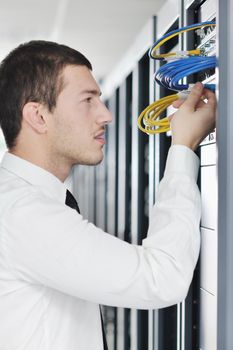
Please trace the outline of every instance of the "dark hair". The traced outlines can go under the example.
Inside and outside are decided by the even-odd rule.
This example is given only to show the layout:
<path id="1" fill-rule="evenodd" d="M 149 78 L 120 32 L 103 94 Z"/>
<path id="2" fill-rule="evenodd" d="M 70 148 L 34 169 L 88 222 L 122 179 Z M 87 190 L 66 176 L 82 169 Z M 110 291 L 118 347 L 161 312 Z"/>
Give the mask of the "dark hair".
<path id="1" fill-rule="evenodd" d="M 43 103 L 51 112 L 56 105 L 57 98 L 63 87 L 62 74 L 64 68 L 68 65 L 78 65 L 85 66 L 92 70 L 91 64 L 83 54 L 69 47 L 52 42 L 38 40 L 22 44 L 9 53 L 7 57 L 2 62 L 0 66 L 0 125 L 3 131 L 7 146 L 11 148 L 15 146 L 16 140 L 21 128 L 22 112 L 23 106 L 30 101 Z"/>

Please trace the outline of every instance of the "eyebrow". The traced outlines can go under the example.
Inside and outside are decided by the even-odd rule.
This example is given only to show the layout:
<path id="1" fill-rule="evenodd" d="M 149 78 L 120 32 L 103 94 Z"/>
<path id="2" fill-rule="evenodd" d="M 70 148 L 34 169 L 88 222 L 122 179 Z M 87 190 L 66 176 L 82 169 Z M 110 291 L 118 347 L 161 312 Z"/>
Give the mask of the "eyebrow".
<path id="1" fill-rule="evenodd" d="M 89 94 L 101 96 L 102 94 L 103 93 L 99 90 L 95 89 L 86 89 L 88 90 L 84 90 L 80 93 L 83 94 L 87 94 L 88 93 Z"/>

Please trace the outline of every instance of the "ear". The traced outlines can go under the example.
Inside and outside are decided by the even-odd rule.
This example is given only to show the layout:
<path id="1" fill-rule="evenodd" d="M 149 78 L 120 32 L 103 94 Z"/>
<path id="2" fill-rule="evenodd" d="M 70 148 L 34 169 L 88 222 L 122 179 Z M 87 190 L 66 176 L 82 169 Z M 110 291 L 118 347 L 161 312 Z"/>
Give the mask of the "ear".
<path id="1" fill-rule="evenodd" d="M 40 134 L 43 134 L 47 132 L 47 126 L 46 121 L 43 115 L 42 111 L 44 111 L 44 109 L 40 103 L 34 102 L 29 102 L 24 105 L 22 113 L 22 117 L 24 122 L 28 125 L 36 132 Z"/>

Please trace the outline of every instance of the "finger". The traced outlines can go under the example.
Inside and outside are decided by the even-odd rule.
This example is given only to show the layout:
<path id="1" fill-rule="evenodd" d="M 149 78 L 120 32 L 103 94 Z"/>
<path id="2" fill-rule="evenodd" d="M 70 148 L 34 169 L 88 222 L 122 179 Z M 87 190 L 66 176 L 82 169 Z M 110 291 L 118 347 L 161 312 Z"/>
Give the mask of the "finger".
<path id="1" fill-rule="evenodd" d="M 183 107 L 185 107 L 189 109 L 189 110 L 193 110 L 197 107 L 196 106 L 200 100 L 203 94 L 203 84 L 199 82 L 197 82 L 192 89 L 186 100 L 183 104 Z"/>
<path id="2" fill-rule="evenodd" d="M 172 103 L 172 105 L 173 107 L 178 109 L 186 100 L 186 99 L 181 98 L 177 100 Z M 206 98 L 202 95 L 201 100 L 197 103 L 196 108 L 197 109 L 204 106 L 206 104 L 203 100 Z"/>
<path id="3" fill-rule="evenodd" d="M 204 89 L 203 92 L 203 96 L 204 94 L 205 99 L 207 99 L 207 103 L 205 103 L 209 105 L 207 106 L 212 106 L 210 107 L 215 108 L 216 104 L 216 97 L 215 93 L 208 89 Z"/>
<path id="4" fill-rule="evenodd" d="M 185 99 L 177 99 L 179 100 L 175 100 L 172 104 L 172 105 L 174 108 L 178 108 L 184 103 Z"/>
<path id="5" fill-rule="evenodd" d="M 196 106 L 196 110 L 200 109 L 201 108 L 205 107 L 206 103 L 207 102 L 205 102 L 201 100 L 201 102 L 200 100 Z"/>
<path id="6" fill-rule="evenodd" d="M 171 115 L 166 118 L 170 121 L 168 122 L 171 122 L 172 118 L 173 118 L 175 113 L 172 113 Z"/>

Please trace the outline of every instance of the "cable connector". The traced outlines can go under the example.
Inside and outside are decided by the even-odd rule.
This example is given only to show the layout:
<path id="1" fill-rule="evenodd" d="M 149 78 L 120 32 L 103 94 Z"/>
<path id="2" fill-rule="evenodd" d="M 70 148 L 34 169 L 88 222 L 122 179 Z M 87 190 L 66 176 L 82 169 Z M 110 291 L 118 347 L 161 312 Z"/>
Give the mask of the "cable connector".
<path id="1" fill-rule="evenodd" d="M 171 56 L 165 57 L 165 60 L 168 61 L 177 59 L 188 58 L 189 56 L 189 51 L 185 50 L 186 51 L 177 51 Z"/>
<path id="2" fill-rule="evenodd" d="M 191 91 L 185 90 L 181 91 L 180 90 L 177 94 L 179 98 L 180 99 L 181 99 L 185 100 L 188 96 L 190 92 Z"/>
<path id="3" fill-rule="evenodd" d="M 180 99 L 186 99 L 190 93 L 195 84 L 196 83 L 191 83 L 189 84 L 188 85 L 188 89 L 186 90 L 184 90 L 177 92 L 177 96 L 178 95 Z M 203 86 L 207 88 L 209 88 L 205 86 L 205 85 Z"/>
<path id="4" fill-rule="evenodd" d="M 196 34 L 199 36 L 200 36 L 201 39 L 204 39 L 206 35 L 205 32 L 204 28 L 200 28 L 196 30 Z"/>

